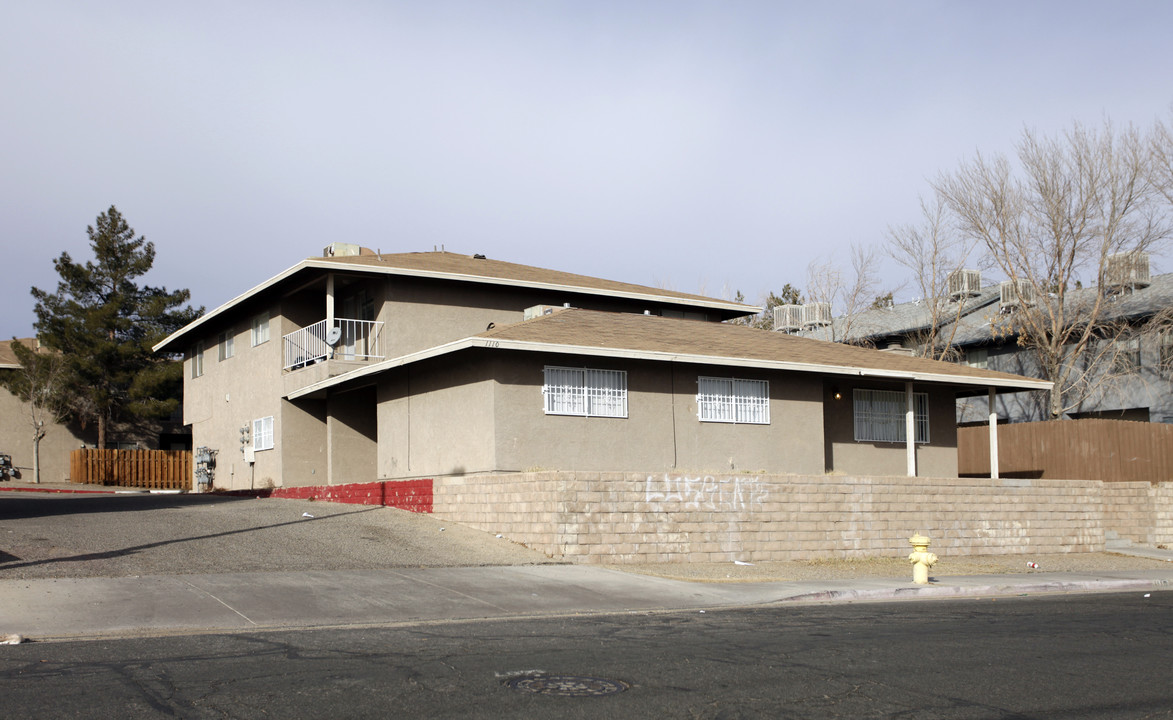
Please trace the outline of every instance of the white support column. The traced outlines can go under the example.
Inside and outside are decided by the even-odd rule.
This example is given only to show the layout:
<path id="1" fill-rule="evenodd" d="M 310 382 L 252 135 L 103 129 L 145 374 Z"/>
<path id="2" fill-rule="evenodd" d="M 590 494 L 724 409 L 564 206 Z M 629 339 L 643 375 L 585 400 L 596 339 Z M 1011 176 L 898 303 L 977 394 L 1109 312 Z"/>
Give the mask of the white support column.
<path id="1" fill-rule="evenodd" d="M 998 447 L 997 412 L 995 402 L 995 390 L 992 386 L 988 391 L 989 431 L 990 471 L 990 476 L 993 480 L 999 478 Z"/>
<path id="2" fill-rule="evenodd" d="M 333 273 L 328 273 L 326 277 L 326 331 L 333 329 L 335 316 L 335 277 Z"/>
<path id="3" fill-rule="evenodd" d="M 913 383 L 910 381 L 905 383 L 905 390 L 907 406 L 906 413 L 906 445 L 907 467 L 907 475 L 911 477 L 916 477 L 915 424 L 915 409 L 914 402 Z"/>

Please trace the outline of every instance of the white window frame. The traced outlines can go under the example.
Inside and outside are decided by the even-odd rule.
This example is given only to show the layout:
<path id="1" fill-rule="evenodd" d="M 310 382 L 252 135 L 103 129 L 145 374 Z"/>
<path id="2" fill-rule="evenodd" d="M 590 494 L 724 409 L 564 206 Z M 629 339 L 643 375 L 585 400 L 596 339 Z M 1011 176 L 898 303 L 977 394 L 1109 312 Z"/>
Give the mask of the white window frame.
<path id="1" fill-rule="evenodd" d="M 544 382 L 542 390 L 544 411 L 548 415 L 566 415 L 588 417 L 626 418 L 628 414 L 627 371 L 547 366 L 543 370 Z"/>
<path id="2" fill-rule="evenodd" d="M 1136 336 L 1131 336 L 1114 340 L 1112 371 L 1119 374 L 1132 374 L 1138 372 L 1142 366 L 1142 350 L 1140 337 Z"/>
<path id="3" fill-rule="evenodd" d="M 1167 375 L 1173 375 L 1173 330 L 1165 330 L 1160 333 L 1158 337 L 1158 366 L 1160 371 Z"/>
<path id="4" fill-rule="evenodd" d="M 714 422 L 744 424 L 770 424 L 769 403 L 769 381 L 705 376 L 698 376 L 697 406 L 698 418 L 701 422 Z"/>
<path id="5" fill-rule="evenodd" d="M 860 442 L 893 443 L 905 443 L 907 400 L 905 392 L 901 391 L 856 388 L 853 392 L 853 412 L 855 441 Z M 930 443 L 928 400 L 928 393 L 914 393 L 915 444 L 926 444 Z"/>
<path id="6" fill-rule="evenodd" d="M 254 451 L 270 450 L 275 448 L 274 437 L 273 415 L 255 419 L 252 424 L 252 443 Z"/>
<path id="7" fill-rule="evenodd" d="M 251 343 L 253 347 L 263 344 L 269 341 L 270 337 L 270 317 L 268 311 L 257 315 L 252 319 L 251 336 Z"/>
<path id="8" fill-rule="evenodd" d="M 988 348 L 972 348 L 965 351 L 964 361 L 964 365 L 968 367 L 982 369 L 988 369 Z"/>
<path id="9" fill-rule="evenodd" d="M 192 379 L 201 377 L 204 373 L 204 350 L 203 341 L 196 343 L 193 347 L 191 355 L 192 360 L 191 371 L 191 375 Z"/>
<path id="10" fill-rule="evenodd" d="M 234 356 L 234 333 L 231 331 L 227 331 L 220 334 L 218 341 L 218 361 L 223 361 Z"/>

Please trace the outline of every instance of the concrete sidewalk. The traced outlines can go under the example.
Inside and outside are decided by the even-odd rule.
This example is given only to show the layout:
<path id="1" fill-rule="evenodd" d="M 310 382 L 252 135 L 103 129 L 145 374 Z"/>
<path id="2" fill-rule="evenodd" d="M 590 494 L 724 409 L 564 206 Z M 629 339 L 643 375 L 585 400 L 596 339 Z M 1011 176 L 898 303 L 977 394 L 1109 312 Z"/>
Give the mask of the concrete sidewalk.
<path id="1" fill-rule="evenodd" d="M 1090 574 L 1064 573 L 954 577 L 925 586 L 915 586 L 907 579 L 872 579 L 775 583 L 696 583 L 636 575 L 590 566 L 532 566 L 524 567 L 448 568 L 314 572 L 289 572 L 101 578 L 13 580 L 0 582 L 0 634 L 19 634 L 32 641 L 293 628 L 345 627 L 583 614 L 697 610 L 804 602 L 848 602 L 941 598 L 1015 596 L 1072 592 L 1148 592 L 1173 588 L 1173 569 L 1111 572 Z"/>
<path id="2" fill-rule="evenodd" d="M 22 487 L 5 484 L 7 517 L 5 579 L 0 580 L 0 636 L 17 633 L 31 640 L 403 624 L 584 614 L 700 610 L 807 602 L 853 602 L 962 597 L 991 597 L 1074 592 L 1156 591 L 1173 589 L 1173 551 L 1112 541 L 1111 553 L 1076 554 L 1043 560 L 1044 571 L 1023 572 L 1019 556 L 1010 558 L 1017 572 L 1006 571 L 1007 563 L 946 557 L 930 586 L 915 586 L 903 554 L 891 563 L 835 566 L 708 564 L 621 569 L 548 563 L 550 559 L 489 534 L 399 510 L 295 501 L 186 496 L 158 497 L 108 488 L 62 485 Z M 667 571 L 678 577 L 657 577 Z"/>

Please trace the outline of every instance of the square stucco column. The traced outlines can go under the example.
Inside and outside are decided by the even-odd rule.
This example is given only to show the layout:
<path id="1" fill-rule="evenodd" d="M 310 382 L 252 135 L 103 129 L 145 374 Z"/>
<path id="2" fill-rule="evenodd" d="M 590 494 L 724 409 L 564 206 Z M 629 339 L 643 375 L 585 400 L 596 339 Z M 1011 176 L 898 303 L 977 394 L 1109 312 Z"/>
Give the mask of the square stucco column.
<path id="1" fill-rule="evenodd" d="M 999 478 L 997 414 L 995 402 L 995 390 L 992 386 L 988 391 L 989 429 L 990 476 L 993 480 Z"/>
<path id="2" fill-rule="evenodd" d="M 910 381 L 905 383 L 906 405 L 906 444 L 907 474 L 910 478 L 916 476 L 915 422 L 915 407 L 914 400 L 913 383 Z"/>

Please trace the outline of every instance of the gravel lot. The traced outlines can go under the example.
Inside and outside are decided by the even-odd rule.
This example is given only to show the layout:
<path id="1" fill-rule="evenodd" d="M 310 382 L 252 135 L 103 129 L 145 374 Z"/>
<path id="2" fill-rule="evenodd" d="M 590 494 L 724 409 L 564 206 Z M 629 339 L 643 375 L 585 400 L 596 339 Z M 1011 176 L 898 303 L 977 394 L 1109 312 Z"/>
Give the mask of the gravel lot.
<path id="1" fill-rule="evenodd" d="M 547 564 L 561 562 L 503 538 L 428 516 L 390 508 L 293 500 L 197 495 L 63 495 L 0 492 L 0 579 L 91 577 L 179 574 Z M 611 566 L 618 570 L 689 580 L 724 582 L 794 581 L 864 577 L 906 577 L 912 573 L 905 555 L 863 560 L 761 563 L 752 565 L 709 563 Z M 1168 562 L 1106 553 L 1076 553 L 1056 555 L 943 556 L 931 573 L 936 578 L 961 575 L 1043 572 L 1091 572 L 1170 567 Z M 1038 563 L 1038 570 L 1027 568 L 1027 560 Z"/>

